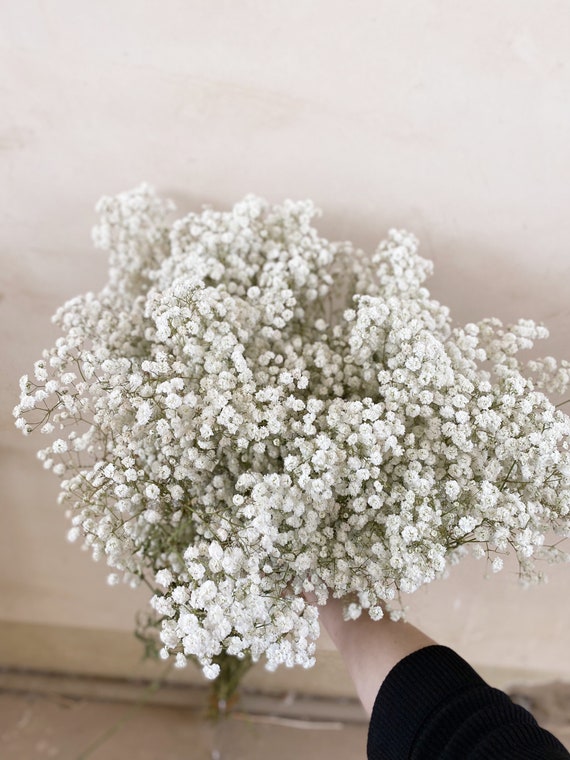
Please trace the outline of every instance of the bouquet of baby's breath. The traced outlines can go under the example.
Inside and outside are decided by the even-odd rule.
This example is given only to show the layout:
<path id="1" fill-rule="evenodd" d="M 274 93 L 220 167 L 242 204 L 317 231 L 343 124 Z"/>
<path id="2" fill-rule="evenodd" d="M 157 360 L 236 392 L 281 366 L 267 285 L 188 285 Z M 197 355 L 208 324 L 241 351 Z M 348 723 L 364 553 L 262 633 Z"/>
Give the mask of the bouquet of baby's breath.
<path id="1" fill-rule="evenodd" d="M 173 222 L 166 221 L 174 206 L 145 185 L 97 204 L 101 221 L 94 229 L 94 244 L 110 253 L 109 280 L 101 292 L 71 299 L 53 317 L 63 334 L 22 381 L 16 423 L 26 434 L 37 428 L 57 437 L 38 457 L 61 478 L 61 497 L 73 526 L 68 533 L 114 569 L 109 582 L 148 583 L 153 593 L 143 626 L 145 636 L 181 667 L 192 657 L 212 679 L 229 658 L 255 662 L 264 654 L 269 667 L 313 664 L 318 612 L 302 595 L 312 590 L 321 604 L 330 592 L 357 600 L 346 607 L 346 617 L 400 615 L 399 592 L 412 592 L 436 578 L 469 550 L 491 561 L 494 572 L 502 568 L 502 556 L 513 550 L 525 582 L 540 579 L 533 560 L 568 558 L 556 545 L 546 545 L 547 534 L 570 534 L 570 418 L 543 393 L 563 393 L 570 383 L 570 364 L 549 359 L 522 362 L 517 354 L 548 334 L 545 328 L 525 319 L 506 327 L 496 318 L 458 327 L 423 285 L 433 265 L 418 255 L 416 237 L 393 228 L 370 256 L 347 242 L 329 242 L 310 223 L 319 212 L 310 200 L 272 205 L 250 193 L 227 213 L 209 207 Z"/>

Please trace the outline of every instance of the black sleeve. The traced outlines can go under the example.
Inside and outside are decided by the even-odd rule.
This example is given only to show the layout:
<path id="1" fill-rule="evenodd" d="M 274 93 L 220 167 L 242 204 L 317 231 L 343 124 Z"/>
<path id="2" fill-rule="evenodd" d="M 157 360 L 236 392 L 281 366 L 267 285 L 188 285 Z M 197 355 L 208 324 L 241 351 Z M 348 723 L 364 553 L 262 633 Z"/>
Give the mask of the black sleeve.
<path id="1" fill-rule="evenodd" d="M 421 649 L 402 659 L 388 674 L 377 695 L 369 726 L 367 751 L 370 760 L 569 760 L 570 755 L 561 743 L 549 732 L 541 728 L 529 712 L 512 702 L 505 693 L 488 685 L 465 660 L 447 646 L 433 645 Z"/>

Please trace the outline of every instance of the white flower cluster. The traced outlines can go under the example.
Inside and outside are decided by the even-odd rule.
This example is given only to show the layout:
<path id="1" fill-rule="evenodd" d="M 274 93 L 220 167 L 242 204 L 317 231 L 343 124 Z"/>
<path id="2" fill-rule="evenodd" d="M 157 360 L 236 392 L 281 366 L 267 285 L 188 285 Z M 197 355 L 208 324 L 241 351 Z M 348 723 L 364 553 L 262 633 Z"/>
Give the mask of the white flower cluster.
<path id="1" fill-rule="evenodd" d="M 90 293 L 67 302 L 54 317 L 63 334 L 22 381 L 16 423 L 26 434 L 35 428 L 58 437 L 38 454 L 46 467 L 62 477 L 61 496 L 72 522 L 69 539 L 83 537 L 84 545 L 114 569 L 110 582 L 143 580 L 153 588 L 151 620 L 159 632 L 163 657 L 175 653 L 178 666 L 195 657 L 210 678 L 218 675 L 214 659 L 223 652 L 256 660 L 265 655 L 269 667 L 313 664 L 318 612 L 303 599 L 312 590 L 321 604 L 331 588 L 336 596 L 355 595 L 345 614 L 356 618 L 363 609 L 378 619 L 386 608 L 396 616 L 399 591 L 409 593 L 438 577 L 470 547 L 500 571 L 504 554 L 515 551 L 524 580 L 537 580 L 534 559 L 565 560 L 567 555 L 544 541 L 550 531 L 567 537 L 570 526 L 570 419 L 543 392 L 564 392 L 570 383 L 570 364 L 549 359 L 522 363 L 517 354 L 548 334 L 545 328 L 527 320 L 507 327 L 494 318 L 459 327 L 423 285 L 433 266 L 418 255 L 415 236 L 393 229 L 370 257 L 350 244 L 321 239 L 310 220 L 319 213 L 310 200 L 273 206 L 251 193 L 226 213 L 207 208 L 168 224 L 172 207 L 144 184 L 130 192 L 101 200 L 94 242 L 111 255 L 109 281 L 100 294 Z"/>

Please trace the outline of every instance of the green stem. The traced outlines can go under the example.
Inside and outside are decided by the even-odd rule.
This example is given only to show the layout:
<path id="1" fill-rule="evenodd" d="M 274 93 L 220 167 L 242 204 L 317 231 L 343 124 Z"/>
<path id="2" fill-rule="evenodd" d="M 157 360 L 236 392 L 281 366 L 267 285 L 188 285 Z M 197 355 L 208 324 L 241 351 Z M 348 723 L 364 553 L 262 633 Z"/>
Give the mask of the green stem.
<path id="1" fill-rule="evenodd" d="M 211 698 L 209 714 L 210 718 L 216 721 L 226 716 L 237 700 L 237 692 L 244 675 L 253 665 L 250 656 L 245 656 L 242 660 L 225 652 L 213 658 L 213 662 L 220 666 L 220 673 L 212 684 Z"/>

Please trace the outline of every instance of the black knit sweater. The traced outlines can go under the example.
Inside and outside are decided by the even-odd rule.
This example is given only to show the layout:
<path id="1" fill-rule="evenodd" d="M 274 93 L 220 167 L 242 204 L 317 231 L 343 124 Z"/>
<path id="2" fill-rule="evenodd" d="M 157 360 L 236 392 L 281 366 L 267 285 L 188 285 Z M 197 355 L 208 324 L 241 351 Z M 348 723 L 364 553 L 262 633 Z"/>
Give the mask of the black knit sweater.
<path id="1" fill-rule="evenodd" d="M 388 674 L 377 695 L 369 727 L 367 752 L 369 760 L 516 760 L 568 760 L 570 755 L 560 742 L 550 733 L 540 727 L 530 713 L 512 702 L 505 693 L 488 685 L 465 660 L 447 646 L 433 645 L 421 649 L 402 659 Z"/>

